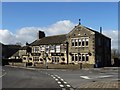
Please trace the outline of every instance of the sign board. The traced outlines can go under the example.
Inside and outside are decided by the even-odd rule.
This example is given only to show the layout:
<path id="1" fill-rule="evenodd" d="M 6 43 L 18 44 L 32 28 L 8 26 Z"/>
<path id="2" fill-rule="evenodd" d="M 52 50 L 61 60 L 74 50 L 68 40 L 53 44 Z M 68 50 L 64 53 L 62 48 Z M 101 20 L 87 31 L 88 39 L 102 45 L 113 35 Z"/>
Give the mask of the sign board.
<path id="1" fill-rule="evenodd" d="M 51 53 L 51 56 L 64 56 L 64 53 Z"/>
<path id="2" fill-rule="evenodd" d="M 31 53 L 32 56 L 40 56 L 42 54 L 40 53 Z"/>

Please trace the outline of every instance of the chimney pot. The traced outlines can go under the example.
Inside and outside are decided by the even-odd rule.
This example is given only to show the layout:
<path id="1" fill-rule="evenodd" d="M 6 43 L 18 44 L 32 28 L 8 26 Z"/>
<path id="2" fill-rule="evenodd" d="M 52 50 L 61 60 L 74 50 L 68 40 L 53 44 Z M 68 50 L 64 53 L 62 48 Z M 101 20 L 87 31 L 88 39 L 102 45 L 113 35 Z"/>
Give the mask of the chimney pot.
<path id="1" fill-rule="evenodd" d="M 102 27 L 100 27 L 100 32 L 102 35 Z"/>

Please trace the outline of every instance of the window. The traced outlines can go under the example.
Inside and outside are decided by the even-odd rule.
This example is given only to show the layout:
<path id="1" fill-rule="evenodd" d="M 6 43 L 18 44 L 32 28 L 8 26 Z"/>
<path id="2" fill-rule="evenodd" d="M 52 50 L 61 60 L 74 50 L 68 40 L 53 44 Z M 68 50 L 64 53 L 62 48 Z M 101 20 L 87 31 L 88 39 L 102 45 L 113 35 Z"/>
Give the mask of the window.
<path id="1" fill-rule="evenodd" d="M 55 46 L 54 45 L 50 47 L 52 48 L 50 48 L 51 50 L 49 51 L 54 53 L 55 51 Z"/>
<path id="2" fill-rule="evenodd" d="M 85 39 L 82 39 L 82 46 L 84 46 L 84 43 Z"/>
<path id="3" fill-rule="evenodd" d="M 60 53 L 60 45 L 57 45 L 56 48 L 56 53 Z"/>
<path id="4" fill-rule="evenodd" d="M 72 39 L 72 46 L 76 46 L 74 44 L 74 39 Z"/>
<path id="5" fill-rule="evenodd" d="M 59 57 L 56 57 L 57 62 L 59 62 Z"/>
<path id="6" fill-rule="evenodd" d="M 50 52 L 49 51 L 49 46 L 46 46 L 46 53 Z"/>
<path id="7" fill-rule="evenodd" d="M 81 61 L 81 54 L 79 54 L 79 61 Z"/>
<path id="8" fill-rule="evenodd" d="M 77 46 L 78 39 L 75 39 L 75 46 Z"/>
<path id="9" fill-rule="evenodd" d="M 81 39 L 77 40 L 79 41 L 78 44 L 80 47 L 81 45 Z"/>
<path id="10" fill-rule="evenodd" d="M 74 61 L 74 54 L 72 54 L 72 61 Z"/>
<path id="11" fill-rule="evenodd" d="M 34 47 L 34 52 L 39 52 L 39 47 Z"/>
<path id="12" fill-rule="evenodd" d="M 25 56 L 23 59 L 26 60 Z"/>
<path id="13" fill-rule="evenodd" d="M 85 61 L 85 56 L 86 55 L 82 54 L 82 61 Z"/>
<path id="14" fill-rule="evenodd" d="M 29 60 L 32 60 L 32 58 L 29 58 Z"/>
<path id="15" fill-rule="evenodd" d="M 33 61 L 39 61 L 39 57 L 33 57 Z"/>
<path id="16" fill-rule="evenodd" d="M 86 46 L 88 46 L 88 38 L 86 38 Z"/>
<path id="17" fill-rule="evenodd" d="M 89 56 L 90 55 L 86 54 L 86 61 L 89 61 Z"/>
<path id="18" fill-rule="evenodd" d="M 45 51 L 45 46 L 43 44 L 41 47 L 41 51 Z"/>
<path id="19" fill-rule="evenodd" d="M 78 61 L 78 56 L 79 55 L 75 54 L 75 61 Z"/>

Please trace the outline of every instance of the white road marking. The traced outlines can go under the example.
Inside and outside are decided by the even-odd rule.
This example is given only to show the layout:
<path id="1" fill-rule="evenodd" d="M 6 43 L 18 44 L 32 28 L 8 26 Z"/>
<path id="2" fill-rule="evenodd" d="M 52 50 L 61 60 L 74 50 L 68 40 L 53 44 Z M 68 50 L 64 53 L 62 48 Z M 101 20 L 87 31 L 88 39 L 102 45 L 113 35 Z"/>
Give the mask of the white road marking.
<path id="1" fill-rule="evenodd" d="M 62 84 L 58 86 L 63 87 L 64 87 Z"/>
<path id="2" fill-rule="evenodd" d="M 62 78 L 61 81 L 64 81 Z"/>
<path id="3" fill-rule="evenodd" d="M 61 84 L 61 82 L 56 82 L 59 84 Z"/>
<path id="4" fill-rule="evenodd" d="M 66 84 L 67 84 L 67 82 L 63 82 Z"/>
<path id="5" fill-rule="evenodd" d="M 58 81 L 58 79 L 54 79 L 57 81 Z"/>
<path id="6" fill-rule="evenodd" d="M 88 79 L 92 79 L 101 78 L 105 78 L 113 76 L 114 75 L 105 75 L 103 76 L 99 76 L 92 78 L 91 78 L 87 76 L 80 76 L 81 78 Z"/>
<path id="7" fill-rule="evenodd" d="M 52 77 L 54 76 L 52 75 L 51 75 Z"/>
<path id="8" fill-rule="evenodd" d="M 57 76 L 59 75 L 54 75 Z"/>
<path id="9" fill-rule="evenodd" d="M 0 76 L 0 78 L 1 78 L 7 74 L 6 71 L 4 74 Z"/>
<path id="10" fill-rule="evenodd" d="M 57 77 L 52 77 L 55 79 Z"/>
<path id="11" fill-rule="evenodd" d="M 70 85 L 66 85 L 68 87 L 72 87 Z"/>
<path id="12" fill-rule="evenodd" d="M 59 76 L 58 78 L 60 78 Z"/>
<path id="13" fill-rule="evenodd" d="M 88 77 L 88 76 L 80 76 L 81 78 L 88 79 L 93 79 Z"/>
<path id="14" fill-rule="evenodd" d="M 104 76 L 99 76 L 100 78 L 104 78 L 114 76 L 112 75 L 108 75 Z"/>

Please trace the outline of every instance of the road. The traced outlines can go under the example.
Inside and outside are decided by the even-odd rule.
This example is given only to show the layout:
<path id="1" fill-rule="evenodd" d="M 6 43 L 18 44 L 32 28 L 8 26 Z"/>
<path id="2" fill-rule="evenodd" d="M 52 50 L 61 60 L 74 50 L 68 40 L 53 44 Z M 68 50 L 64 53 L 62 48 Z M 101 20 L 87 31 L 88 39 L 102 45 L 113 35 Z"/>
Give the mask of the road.
<path id="1" fill-rule="evenodd" d="M 52 90 L 52 88 L 57 88 L 56 89 L 56 90 L 60 90 L 60 87 L 59 86 L 53 78 L 45 73 L 43 73 L 37 70 L 30 70 L 17 68 L 7 67 L 3 67 L 3 71 L 4 69 L 6 73 L 7 74 L 3 76 L 2 79 L 2 88 L 41 88 L 41 90 L 43 90 L 43 88 L 51 88 L 51 89 Z"/>
<path id="2" fill-rule="evenodd" d="M 6 73 L 2 78 L 3 84 L 3 88 L 38 88 L 42 90 L 47 88 L 53 90 L 76 90 L 81 87 L 79 86 L 81 85 L 90 82 L 95 82 L 102 81 L 106 82 L 110 81 L 110 82 L 119 80 L 118 79 L 118 71 L 117 69 L 113 70 L 114 69 L 107 70 L 109 69 L 104 70 L 100 69 L 95 69 L 76 70 L 58 69 L 25 69 L 19 68 L 7 67 L 3 67 L 5 73 Z"/>
<path id="3" fill-rule="evenodd" d="M 81 87 L 80 86 L 80 85 L 93 82 L 102 82 L 100 81 L 105 82 L 117 82 L 118 80 L 118 69 L 113 70 L 115 69 L 85 69 L 83 70 L 48 70 L 47 73 L 48 73 L 60 76 L 62 79 L 63 79 L 70 85 L 74 88 L 76 89 Z M 45 70 L 42 71 L 46 72 Z"/>

